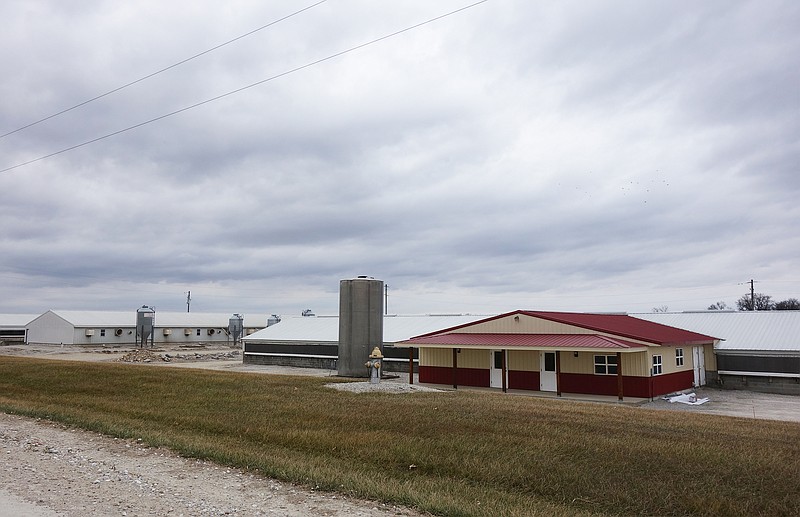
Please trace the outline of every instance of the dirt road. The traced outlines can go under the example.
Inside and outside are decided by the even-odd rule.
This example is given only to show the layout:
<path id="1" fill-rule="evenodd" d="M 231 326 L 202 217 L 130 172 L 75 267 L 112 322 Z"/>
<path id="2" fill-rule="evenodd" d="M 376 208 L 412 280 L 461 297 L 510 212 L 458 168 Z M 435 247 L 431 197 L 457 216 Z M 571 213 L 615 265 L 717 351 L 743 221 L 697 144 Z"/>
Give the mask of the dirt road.
<path id="1" fill-rule="evenodd" d="M 136 516 L 192 516 L 215 515 L 268 516 L 420 516 L 415 511 L 378 503 L 349 499 L 341 496 L 299 487 L 207 462 L 179 457 L 168 450 L 146 447 L 134 440 L 121 440 L 65 427 L 48 421 L 31 419 L 0 413 L 0 453 L 3 459 L 0 471 L 0 516 L 16 517 L 33 516 L 37 517 L 103 515 Z"/>

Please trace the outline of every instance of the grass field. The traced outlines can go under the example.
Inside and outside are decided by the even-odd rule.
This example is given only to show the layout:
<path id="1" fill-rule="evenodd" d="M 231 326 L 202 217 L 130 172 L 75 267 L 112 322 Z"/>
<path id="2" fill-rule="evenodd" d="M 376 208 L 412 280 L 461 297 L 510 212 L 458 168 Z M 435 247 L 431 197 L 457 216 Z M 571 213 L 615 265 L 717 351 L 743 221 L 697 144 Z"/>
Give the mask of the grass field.
<path id="1" fill-rule="evenodd" d="M 635 515 L 800 515 L 800 424 L 721 417 L 469 391 L 397 395 L 377 393 L 356 394 L 325 388 L 330 379 L 219 372 L 103 363 L 83 363 L 0 356 L 0 410 L 45 418 L 118 437 L 139 438 L 152 446 L 167 447 L 182 454 L 258 471 L 264 475 L 360 497 L 408 505 L 439 515 L 462 516 L 614 514 Z"/>

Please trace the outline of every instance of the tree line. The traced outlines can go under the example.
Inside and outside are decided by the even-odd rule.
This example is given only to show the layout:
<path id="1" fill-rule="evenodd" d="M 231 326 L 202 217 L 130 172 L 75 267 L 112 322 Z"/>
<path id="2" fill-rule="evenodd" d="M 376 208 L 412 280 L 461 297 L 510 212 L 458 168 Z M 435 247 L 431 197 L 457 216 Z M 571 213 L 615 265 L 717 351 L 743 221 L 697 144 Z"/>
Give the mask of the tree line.
<path id="1" fill-rule="evenodd" d="M 800 310 L 800 301 L 795 298 L 790 298 L 782 301 L 774 302 L 771 296 L 761 293 L 755 293 L 751 296 L 748 292 L 736 301 L 736 309 L 740 311 L 747 311 L 794 310 Z M 733 308 L 728 306 L 724 301 L 720 301 L 709 306 L 707 310 L 733 310 Z"/>

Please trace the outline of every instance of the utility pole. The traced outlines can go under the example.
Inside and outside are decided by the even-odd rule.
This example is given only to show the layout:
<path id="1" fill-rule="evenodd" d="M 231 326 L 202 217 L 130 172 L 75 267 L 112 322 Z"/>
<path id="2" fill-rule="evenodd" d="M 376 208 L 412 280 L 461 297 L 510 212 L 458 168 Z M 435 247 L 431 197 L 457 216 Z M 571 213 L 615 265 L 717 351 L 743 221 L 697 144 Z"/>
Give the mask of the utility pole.
<path id="1" fill-rule="evenodd" d="M 750 283 L 751 297 L 752 311 L 756 311 L 756 306 L 754 292 L 754 280 L 752 279 L 751 278 Z"/>
<path id="2" fill-rule="evenodd" d="M 188 291 L 187 294 L 187 298 L 186 302 L 187 306 L 187 313 L 191 312 L 190 311 L 191 293 L 191 291 Z"/>
<path id="3" fill-rule="evenodd" d="M 385 315 L 388 315 L 388 291 L 389 287 L 388 284 L 385 284 L 384 288 L 385 292 Z"/>

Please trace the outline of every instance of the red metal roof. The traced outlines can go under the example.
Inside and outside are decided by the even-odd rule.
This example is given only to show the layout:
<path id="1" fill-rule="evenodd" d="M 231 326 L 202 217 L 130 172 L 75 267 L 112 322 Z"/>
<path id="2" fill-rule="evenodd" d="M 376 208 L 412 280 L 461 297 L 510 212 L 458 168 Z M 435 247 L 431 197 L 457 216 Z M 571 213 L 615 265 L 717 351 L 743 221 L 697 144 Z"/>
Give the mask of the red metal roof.
<path id="1" fill-rule="evenodd" d="M 525 315 L 562 323 L 604 333 L 613 334 L 622 338 L 635 339 L 661 345 L 689 345 L 712 344 L 717 338 L 648 321 L 622 314 L 580 313 L 518 310 L 469 323 L 423 335 L 417 337 L 436 336 L 451 332 L 478 324 L 514 315 Z"/>
<path id="2" fill-rule="evenodd" d="M 518 311 L 523 314 L 577 326 L 584 328 L 663 345 L 676 344 L 692 344 L 711 343 L 717 338 L 632 317 L 625 314 L 602 314 L 532 311 Z"/>
<path id="3" fill-rule="evenodd" d="M 646 347 L 636 343 L 604 336 L 589 334 L 506 334 L 484 333 L 449 333 L 416 337 L 403 342 L 402 345 L 416 346 L 425 345 L 438 345 L 464 347 L 476 346 L 489 347 L 518 348 L 575 348 L 598 349 L 642 349 Z"/>

